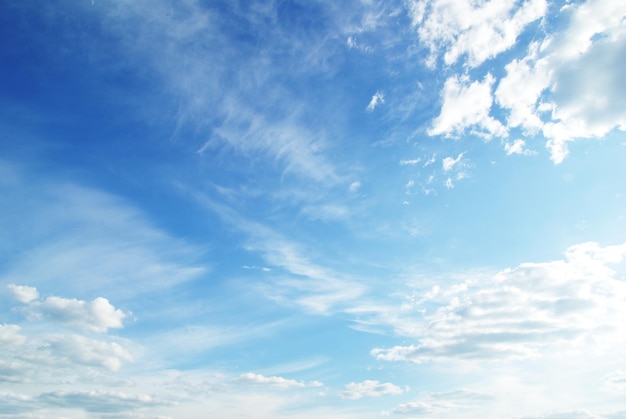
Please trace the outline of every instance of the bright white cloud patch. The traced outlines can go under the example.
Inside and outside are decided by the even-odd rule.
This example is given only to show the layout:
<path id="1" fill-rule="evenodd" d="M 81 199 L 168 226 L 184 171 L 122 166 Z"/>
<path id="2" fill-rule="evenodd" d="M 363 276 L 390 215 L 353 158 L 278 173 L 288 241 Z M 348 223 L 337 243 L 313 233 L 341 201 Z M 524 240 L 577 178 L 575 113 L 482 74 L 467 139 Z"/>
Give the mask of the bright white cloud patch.
<path id="1" fill-rule="evenodd" d="M 39 294 L 36 289 L 36 288 L 28 286 L 23 286 L 12 284 L 8 285 L 9 290 L 12 294 L 14 298 L 23 303 L 27 303 L 38 298 L 39 298 Z"/>
<path id="2" fill-rule="evenodd" d="M 442 162 L 443 170 L 447 172 L 448 171 L 452 170 L 461 160 L 463 156 L 463 153 L 460 153 L 456 158 L 450 157 L 448 157 L 444 158 Z"/>
<path id="3" fill-rule="evenodd" d="M 32 302 L 22 310 L 30 320 L 43 320 L 60 323 L 66 325 L 76 327 L 80 329 L 102 333 L 106 332 L 109 328 L 119 328 L 123 327 L 122 321 L 126 317 L 125 313 L 111 305 L 107 299 L 99 297 L 90 302 L 74 299 L 68 299 L 60 297 L 52 296 L 40 302 Z"/>
<path id="4" fill-rule="evenodd" d="M 346 385 L 344 390 L 337 395 L 342 398 L 355 400 L 364 397 L 376 397 L 384 395 L 398 395 L 408 391 L 408 388 L 404 389 L 390 383 L 381 383 L 376 380 L 365 380 L 365 381 L 358 383 L 353 382 Z"/>
<path id="5" fill-rule="evenodd" d="M 554 348 L 569 348 L 573 350 L 591 345 L 603 348 L 616 343 L 626 330 L 622 320 L 626 314 L 626 283 L 616 278 L 607 264 L 619 262 L 626 253 L 626 244 L 604 248 L 594 243 L 585 243 L 568 248 L 565 260 L 542 263 L 527 263 L 486 278 L 471 278 L 464 282 L 447 288 L 437 288 L 424 293 L 415 302 L 411 310 L 415 317 L 413 321 L 417 328 L 402 326 L 418 339 L 418 343 L 407 346 L 396 346 L 388 349 L 376 348 L 371 353 L 378 359 L 392 361 L 409 361 L 419 363 L 450 358 L 461 359 L 499 359 L 536 357 Z M 411 319 L 398 322 L 399 326 Z"/>
<path id="6" fill-rule="evenodd" d="M 413 0 L 409 3 L 412 22 L 416 28 L 420 41 L 431 50 L 430 65 L 435 66 L 435 55 L 442 55 L 446 65 L 455 64 L 461 57 L 466 56 L 468 65 L 474 67 L 508 49 L 514 45 L 518 37 L 528 24 L 544 16 L 547 9 L 546 0 L 529 0 L 520 3 L 513 0 L 496 0 L 476 2 L 465 0 L 458 1 L 440 0 Z"/>
<path id="7" fill-rule="evenodd" d="M 473 134 L 489 139 L 495 136 L 503 137 L 507 135 L 507 130 L 501 123 L 490 115 L 493 100 L 491 92 L 495 78 L 488 74 L 482 82 L 477 81 L 471 82 L 467 76 L 453 76 L 446 81 L 441 94 L 443 103 L 439 116 L 433 122 L 431 128 L 427 130 L 428 135 L 443 135 L 447 137 L 458 136 L 463 133 L 466 129 L 471 128 Z"/>
<path id="8" fill-rule="evenodd" d="M 543 43 L 531 45 L 528 55 L 520 60 L 514 60 L 505 67 L 507 74 L 500 82 L 495 94 L 498 104 L 509 110 L 507 124 L 511 127 L 520 126 L 530 134 L 540 131 L 548 141 L 547 146 L 555 163 L 561 163 L 568 153 L 568 143 L 581 138 L 601 138 L 613 129 L 626 130 L 626 90 L 620 70 L 626 47 L 626 3 L 594 0 L 569 7 L 563 12 L 571 18 L 566 31 L 545 39 Z"/>
<path id="9" fill-rule="evenodd" d="M 369 111 L 373 111 L 374 109 L 380 105 L 385 103 L 384 95 L 381 91 L 377 91 L 372 97 L 366 109 Z"/>
<path id="10" fill-rule="evenodd" d="M 510 143 L 505 143 L 505 151 L 507 155 L 517 154 L 524 155 L 530 155 L 535 153 L 525 147 L 526 144 L 524 140 L 518 139 Z"/>

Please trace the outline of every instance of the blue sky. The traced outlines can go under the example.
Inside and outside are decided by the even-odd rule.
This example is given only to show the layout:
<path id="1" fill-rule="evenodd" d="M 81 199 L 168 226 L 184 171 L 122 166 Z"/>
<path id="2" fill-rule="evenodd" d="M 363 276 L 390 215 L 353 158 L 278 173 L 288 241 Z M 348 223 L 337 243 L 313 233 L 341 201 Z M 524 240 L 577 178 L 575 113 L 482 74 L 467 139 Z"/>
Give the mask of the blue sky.
<path id="1" fill-rule="evenodd" d="M 327 1 L 86 0 L 53 2 L 4 2 L 0 4 L 0 232 L 0 418 L 373 418 L 380 417 L 626 418 L 626 219 L 626 82 L 626 3 L 608 0 L 568 1 L 369 0 Z"/>

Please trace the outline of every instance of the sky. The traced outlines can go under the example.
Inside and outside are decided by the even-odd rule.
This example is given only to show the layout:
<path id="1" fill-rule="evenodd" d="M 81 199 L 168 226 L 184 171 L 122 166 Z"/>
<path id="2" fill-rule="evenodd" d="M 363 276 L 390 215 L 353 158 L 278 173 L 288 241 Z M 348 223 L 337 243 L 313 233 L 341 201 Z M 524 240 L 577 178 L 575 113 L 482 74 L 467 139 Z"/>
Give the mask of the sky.
<path id="1" fill-rule="evenodd" d="M 52 2 L 0 1 L 0 418 L 471 418 L 626 418 L 626 2 L 611 0 L 63 0 Z"/>

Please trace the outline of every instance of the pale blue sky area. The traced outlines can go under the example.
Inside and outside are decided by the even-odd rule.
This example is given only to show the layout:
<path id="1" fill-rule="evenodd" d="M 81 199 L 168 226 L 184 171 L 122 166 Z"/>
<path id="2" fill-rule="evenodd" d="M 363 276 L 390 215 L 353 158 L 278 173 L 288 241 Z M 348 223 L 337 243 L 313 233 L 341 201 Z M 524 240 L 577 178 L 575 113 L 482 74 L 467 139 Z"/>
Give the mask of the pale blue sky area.
<path id="1" fill-rule="evenodd" d="M 0 390 L 0 418 L 343 418 L 410 417 L 443 418 L 626 418 L 626 183 L 626 81 L 626 3 L 609 0 L 565 1 L 530 0 L 264 1 L 83 0 L 52 2 L 7 1 L 0 4 Z"/>

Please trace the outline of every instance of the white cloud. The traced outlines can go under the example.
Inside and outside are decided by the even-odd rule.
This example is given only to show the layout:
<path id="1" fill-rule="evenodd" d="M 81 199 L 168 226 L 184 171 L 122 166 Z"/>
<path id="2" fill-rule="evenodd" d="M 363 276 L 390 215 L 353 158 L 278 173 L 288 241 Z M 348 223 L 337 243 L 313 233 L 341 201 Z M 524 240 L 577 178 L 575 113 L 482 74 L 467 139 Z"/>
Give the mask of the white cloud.
<path id="1" fill-rule="evenodd" d="M 528 24 L 544 16 L 547 9 L 546 0 L 530 0 L 520 3 L 513 0 L 485 1 L 481 2 L 438 0 L 412 0 L 409 4 L 409 13 L 413 24 L 417 29 L 418 36 L 423 45 L 430 49 L 431 55 L 427 62 L 431 66 L 436 65 L 436 57 L 442 53 L 445 64 L 452 65 L 462 57 L 467 56 L 466 65 L 474 67 L 508 49 L 516 43 L 518 37 Z"/>
<path id="2" fill-rule="evenodd" d="M 462 158 L 464 153 L 460 153 L 457 157 L 458 158 L 448 157 L 444 158 L 442 162 L 442 166 L 444 171 L 446 171 L 446 172 L 451 170 L 460 162 Z"/>
<path id="3" fill-rule="evenodd" d="M 530 155 L 535 153 L 525 147 L 526 144 L 524 140 L 520 139 L 516 139 L 511 143 L 505 143 L 505 151 L 507 155 L 517 154 L 524 155 Z"/>
<path id="4" fill-rule="evenodd" d="M 432 122 L 432 127 L 427 130 L 428 136 L 445 135 L 446 137 L 457 136 L 464 133 L 466 129 L 471 128 L 473 134 L 489 139 L 495 136 L 504 137 L 508 135 L 506 128 L 497 120 L 490 116 L 490 112 L 493 101 L 491 90 L 495 80 L 489 73 L 482 82 L 478 81 L 470 82 L 469 76 L 452 76 L 446 80 L 441 94 L 443 102 L 439 116 Z"/>
<path id="5" fill-rule="evenodd" d="M 404 389 L 390 383 L 381 383 L 376 380 L 365 380 L 365 381 L 358 383 L 353 382 L 345 385 L 345 390 L 338 394 L 340 398 L 356 400 L 365 397 L 376 397 L 384 395 L 398 395 L 408 391 L 408 387 Z"/>
<path id="6" fill-rule="evenodd" d="M 101 333 L 105 333 L 109 328 L 123 328 L 123 319 L 127 316 L 121 310 L 117 309 L 105 298 L 99 297 L 90 302 L 74 299 L 68 299 L 60 297 L 52 296 L 40 302 L 32 302 L 26 307 L 22 309 L 29 320 L 45 320 L 55 322 L 85 330 Z M 36 292 L 35 287 L 31 289 Z"/>
<path id="7" fill-rule="evenodd" d="M 244 384 L 260 385 L 283 389 L 291 388 L 316 387 L 321 387 L 323 384 L 317 381 L 308 382 L 308 383 L 291 379 L 287 379 L 279 376 L 265 376 L 260 374 L 250 373 L 245 373 L 240 375 L 236 381 L 239 383 Z"/>
<path id="8" fill-rule="evenodd" d="M 21 329 L 18 325 L 8 324 L 0 324 L 0 343 L 4 346 L 18 346 L 24 343 L 25 337 L 19 333 Z"/>
<path id="9" fill-rule="evenodd" d="M 626 3 L 600 0 L 591 0 L 583 3 L 569 6 L 563 11 L 570 16 L 568 27 L 561 33 L 549 36 L 541 43 L 532 44 L 526 57 L 520 60 L 514 60 L 506 66 L 507 75 L 501 80 L 495 94 L 497 103 L 509 111 L 507 122 L 508 127 L 520 126 L 531 135 L 540 131 L 547 140 L 547 146 L 555 163 L 561 163 L 568 153 L 568 143 L 581 138 L 602 138 L 613 129 L 626 130 L 626 93 L 620 70 L 626 47 L 626 23 L 623 18 L 626 14 Z"/>
<path id="10" fill-rule="evenodd" d="M 172 402 L 163 400 L 153 396 L 129 394 L 123 392 L 105 391 L 100 390 L 96 391 L 76 390 L 78 391 L 55 391 L 42 394 L 38 396 L 38 401 L 50 406 L 80 409 L 90 412 L 105 413 L 114 413 L 148 407 L 163 406 L 171 406 L 176 404 Z"/>
<path id="11" fill-rule="evenodd" d="M 7 417 L 4 415 L 11 415 L 10 418 L 18 419 L 22 417 L 35 417 L 33 416 L 17 416 L 16 414 L 31 410 L 33 405 L 33 400 L 29 395 L 12 392 L 0 392 L 0 406 L 2 406 L 2 411 L 0 414 L 1 417 Z"/>
<path id="12" fill-rule="evenodd" d="M 381 91 L 377 91 L 372 97 L 366 109 L 371 112 L 372 111 L 378 106 L 385 103 L 384 95 Z"/>
<path id="13" fill-rule="evenodd" d="M 399 405 L 387 413 L 406 415 L 429 415 L 453 411 L 472 407 L 479 404 L 484 401 L 489 399 L 490 397 L 483 394 L 477 393 L 463 389 L 454 391 L 438 393 L 428 393 L 423 395 L 418 401 L 406 403 Z"/>
<path id="14" fill-rule="evenodd" d="M 21 286 L 13 284 L 9 284 L 8 287 L 14 298 L 23 303 L 27 303 L 40 297 L 36 289 L 36 288 L 28 286 Z"/>
<path id="15" fill-rule="evenodd" d="M 622 320 L 626 314 L 626 283 L 617 279 L 607 264 L 619 262 L 626 253 L 626 244 L 615 246 L 601 247 L 595 243 L 585 243 L 568 248 L 564 260 L 541 263 L 526 263 L 512 269 L 507 269 L 495 275 L 472 277 L 457 285 L 424 292 L 392 320 L 398 332 L 416 337 L 419 341 L 413 345 L 373 349 L 372 354 L 381 360 L 423 362 L 447 359 L 498 359 L 535 357 L 547 353 L 552 349 L 575 350 L 589 346 L 603 350 L 614 344 L 626 330 Z"/>
<path id="16" fill-rule="evenodd" d="M 134 358 L 130 352 L 119 343 L 93 339 L 78 335 L 54 335 L 50 336 L 45 336 L 44 340 L 50 351 L 49 355 L 55 362 L 59 366 L 68 361 L 73 364 L 87 365 L 101 367 L 105 368 L 111 371 L 116 371 L 120 369 L 124 362 L 134 361 Z"/>

